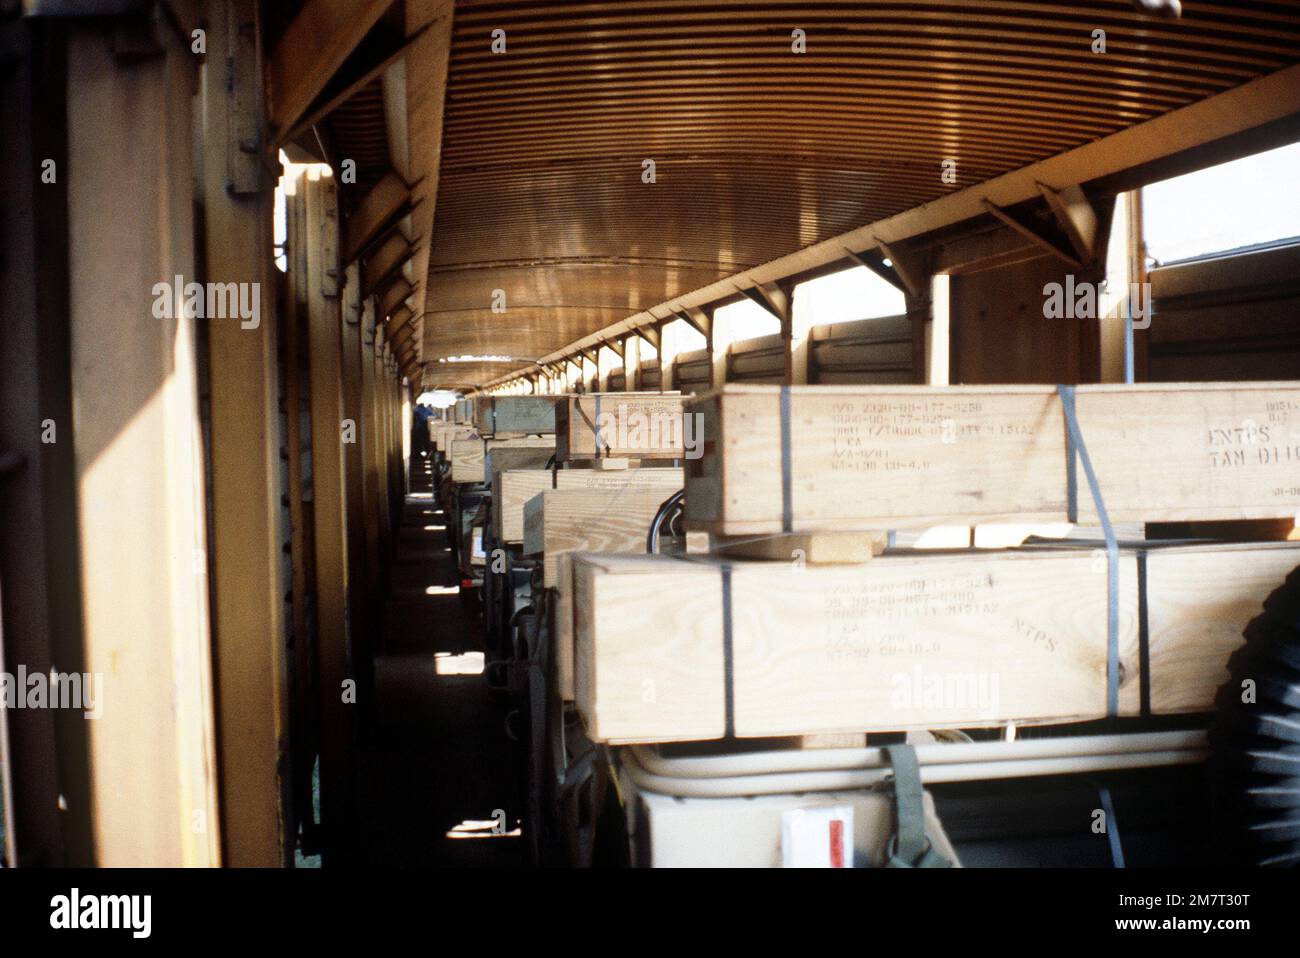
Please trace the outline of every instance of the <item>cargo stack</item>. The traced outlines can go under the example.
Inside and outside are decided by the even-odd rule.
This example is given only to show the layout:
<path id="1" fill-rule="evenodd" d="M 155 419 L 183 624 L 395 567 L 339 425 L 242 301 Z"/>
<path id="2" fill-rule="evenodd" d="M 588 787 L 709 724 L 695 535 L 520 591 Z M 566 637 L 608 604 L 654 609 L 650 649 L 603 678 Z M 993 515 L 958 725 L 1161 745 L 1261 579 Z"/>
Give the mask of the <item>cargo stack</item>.
<path id="1" fill-rule="evenodd" d="M 709 556 L 571 554 L 576 705 L 591 739 L 613 744 L 1076 722 L 1101 718 L 1207 711 L 1246 623 L 1272 588 L 1300 563 L 1300 543 L 1181 544 L 1120 540 L 1115 531 L 1154 522 L 1282 520 L 1291 528 L 1300 506 L 1300 386 L 1290 383 L 1049 387 L 729 387 L 685 401 L 685 415 L 702 427 L 698 457 L 685 459 L 686 528 L 711 536 Z M 900 539 L 939 525 L 996 531 L 1106 526 L 1111 536 L 998 550 L 898 548 Z"/>
<path id="2" fill-rule="evenodd" d="M 556 470 L 542 478 L 526 470 L 497 473 L 494 486 L 495 519 L 500 540 L 519 543 L 523 555 L 542 563 L 535 591 L 535 606 L 544 609 L 551 636 L 559 694 L 566 702 L 574 698 L 573 607 L 569 557 L 575 552 L 594 551 L 611 554 L 644 554 L 649 528 L 664 502 L 683 488 L 684 473 L 681 465 L 694 438 L 682 427 L 683 398 L 679 394 L 618 392 L 564 397 L 556 407 Z M 702 549 L 702 536 L 692 546 Z"/>

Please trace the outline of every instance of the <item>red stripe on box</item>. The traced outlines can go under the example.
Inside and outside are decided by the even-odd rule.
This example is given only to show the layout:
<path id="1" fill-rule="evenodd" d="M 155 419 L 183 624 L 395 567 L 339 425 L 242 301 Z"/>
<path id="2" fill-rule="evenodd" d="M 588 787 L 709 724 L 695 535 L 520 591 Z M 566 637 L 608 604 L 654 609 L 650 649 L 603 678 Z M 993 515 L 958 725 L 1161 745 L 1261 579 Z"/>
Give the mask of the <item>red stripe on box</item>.
<path id="1" fill-rule="evenodd" d="M 844 834 L 844 821 L 839 819 L 834 819 L 829 822 L 830 852 L 830 868 L 844 868 L 843 838 Z"/>

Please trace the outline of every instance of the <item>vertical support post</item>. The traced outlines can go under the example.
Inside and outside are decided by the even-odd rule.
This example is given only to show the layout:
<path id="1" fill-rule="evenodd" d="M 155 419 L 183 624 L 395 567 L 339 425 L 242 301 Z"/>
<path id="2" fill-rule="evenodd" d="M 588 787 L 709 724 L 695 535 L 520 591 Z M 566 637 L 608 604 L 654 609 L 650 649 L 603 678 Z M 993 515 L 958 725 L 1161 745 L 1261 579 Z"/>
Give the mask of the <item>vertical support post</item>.
<path id="1" fill-rule="evenodd" d="M 195 321 L 177 308 L 184 292 L 170 288 L 178 276 L 195 277 L 193 174 L 191 159 L 193 61 L 180 36 L 163 31 L 156 54 L 116 57 L 113 32 L 81 23 L 68 27 L 67 177 L 73 424 L 64 434 L 74 445 L 80 576 L 83 586 L 81 655 L 58 667 L 100 676 L 102 716 L 87 726 L 90 808 L 71 812 L 94 815 L 94 864 L 105 866 L 210 866 L 220 862 L 212 705 L 204 483 L 198 401 Z M 181 149 L 159 149 L 159 144 L 183 144 Z"/>
<path id="2" fill-rule="evenodd" d="M 317 616 L 317 651 L 319 664 L 321 723 L 321 801 L 325 859 L 336 864 L 352 858 L 355 818 L 351 707 L 344 699 L 350 679 L 349 660 L 348 553 L 342 431 L 343 408 L 342 337 L 337 284 L 331 281 L 330 270 L 337 270 L 337 195 L 332 178 L 313 178 L 310 172 L 302 184 L 307 210 L 307 293 L 310 353 L 313 482 Z"/>
<path id="3" fill-rule="evenodd" d="M 377 324 L 374 297 L 367 297 L 362 304 L 359 350 L 353 359 L 358 365 L 361 386 L 360 431 L 361 447 L 359 451 L 362 463 L 366 582 L 368 595 L 379 596 L 380 570 L 380 500 L 378 488 L 376 398 L 376 388 L 373 355 Z"/>
<path id="4" fill-rule="evenodd" d="M 257 3 L 252 0 L 228 0 L 213 4 L 208 53 L 202 72 L 204 225 L 207 281 L 258 291 L 259 317 L 212 320 L 208 328 L 211 402 L 212 599 L 218 704 L 222 811 L 226 864 L 237 866 L 277 866 L 290 862 L 292 838 L 286 747 L 288 736 L 287 656 L 281 566 L 279 394 L 272 250 L 272 189 L 265 173 L 235 135 L 239 128 L 254 131 L 255 147 L 266 133 L 261 95 L 261 50 Z"/>
<path id="5" fill-rule="evenodd" d="M 635 391 L 639 389 L 641 342 L 640 338 L 633 333 L 624 339 L 624 391 Z"/>
<path id="6" fill-rule="evenodd" d="M 364 455 L 362 428 L 363 383 L 360 363 L 362 314 L 360 265 L 354 262 L 346 270 L 342 292 L 341 364 L 343 391 L 343 417 L 342 440 L 345 474 L 349 600 L 351 611 L 352 666 L 358 684 L 359 702 L 368 710 L 373 704 L 373 670 L 374 637 L 379 625 L 378 593 L 368 588 L 370 581 L 365 544 Z"/>
<path id="7" fill-rule="evenodd" d="M 789 332 L 786 343 L 788 382 L 794 385 L 804 385 L 813 382 L 813 375 L 811 359 L 811 332 L 814 318 L 810 310 L 798 308 L 792 284 L 783 287 L 786 292 L 787 314 L 783 324 L 783 331 L 788 328 Z"/>
<path id="8" fill-rule="evenodd" d="M 1144 232 L 1144 212 L 1143 193 L 1140 188 L 1125 194 L 1129 291 L 1135 288 L 1144 290 L 1148 281 Z M 1149 375 L 1149 338 L 1147 334 L 1139 335 L 1134 332 L 1127 336 L 1126 381 L 1145 382 Z M 1153 309 L 1150 298 L 1143 293 L 1145 309 Z"/>
<path id="9" fill-rule="evenodd" d="M 660 328 L 661 332 L 658 359 L 661 371 L 661 392 L 672 392 L 676 387 L 674 372 L 674 365 L 677 346 L 677 333 L 672 321 L 661 322 Z"/>
<path id="10" fill-rule="evenodd" d="M 385 365 L 385 330 L 381 322 L 376 328 L 376 337 L 372 358 L 374 372 L 376 441 L 375 462 L 379 509 L 379 557 L 380 589 L 384 590 L 386 579 L 384 572 L 392 555 L 390 486 L 389 475 L 389 428 L 387 402 L 387 387 Z"/>
<path id="11" fill-rule="evenodd" d="M 281 323 L 283 378 L 286 409 L 287 497 L 289 502 L 291 579 L 290 585 L 292 666 L 294 675 L 292 708 L 293 734 L 293 763 L 292 772 L 295 818 L 303 830 L 304 844 L 314 849 L 316 841 L 313 789 L 313 768 L 319 749 L 319 720 L 317 675 L 309 641 L 308 596 L 315 588 L 310 576 L 310 513 L 305 499 L 309 491 L 303 469 L 304 453 L 310 455 L 310 433 L 304 436 L 303 422 L 311 422 L 306 370 L 309 350 L 306 343 L 307 251 L 305 199 L 299 194 L 288 194 L 285 202 L 286 276 L 285 310 Z M 296 188 L 286 179 L 286 192 Z"/>
<path id="12" fill-rule="evenodd" d="M 711 360 L 710 379 L 710 388 L 717 389 L 727 382 L 727 368 L 729 347 L 732 333 L 729 322 L 724 317 L 720 317 L 712 306 L 708 306 L 703 309 L 709 318 L 706 345 Z"/>
<path id="13" fill-rule="evenodd" d="M 6 130 L 0 141 L 0 382 L 0 610 L 0 670 L 13 675 L 23 666 L 29 675 L 48 674 L 56 661 L 67 672 L 82 662 L 81 588 L 78 575 L 76 494 L 69 350 L 66 91 L 68 70 L 63 36 L 29 21 L 4 27 L 12 58 L 0 72 L 0 111 Z M 9 867 L 87 865 L 93 862 L 93 815 L 86 747 L 90 723 L 70 710 L 16 709 L 0 715 L 3 761 L 6 861 Z M 47 161 L 54 161 L 55 177 L 52 183 L 40 175 Z"/>

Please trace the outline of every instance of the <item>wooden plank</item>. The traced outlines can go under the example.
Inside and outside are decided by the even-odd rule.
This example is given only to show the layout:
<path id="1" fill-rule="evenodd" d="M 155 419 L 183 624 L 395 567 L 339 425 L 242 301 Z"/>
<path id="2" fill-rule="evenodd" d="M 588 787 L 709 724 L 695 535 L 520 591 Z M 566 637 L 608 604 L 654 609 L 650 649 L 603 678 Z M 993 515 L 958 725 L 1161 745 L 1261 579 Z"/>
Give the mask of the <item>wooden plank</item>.
<path id="1" fill-rule="evenodd" d="M 562 397 L 550 396 L 502 396 L 498 397 L 487 397 L 479 403 L 475 411 L 475 425 L 481 435 L 502 437 L 535 434 L 553 434 L 556 430 L 556 406 Z"/>
<path id="2" fill-rule="evenodd" d="M 653 490 L 664 501 L 683 486 L 683 473 L 681 469 L 655 467 L 606 472 L 589 469 L 561 469 L 553 473 L 549 470 L 515 470 L 495 472 L 492 480 L 493 534 L 498 542 L 511 544 L 522 543 L 524 534 L 524 509 L 527 502 L 545 489 L 624 489 Z"/>
<path id="3" fill-rule="evenodd" d="M 278 41 L 271 55 L 268 72 L 268 80 L 271 126 L 280 131 L 289 131 L 304 114 L 351 53 L 392 3 L 392 0 L 307 0 Z"/>
<path id="4" fill-rule="evenodd" d="M 618 393 L 605 396 L 598 394 L 571 396 L 556 405 L 557 458 L 561 461 L 587 460 L 602 456 L 644 459 L 680 459 L 686 457 L 685 446 L 696 437 L 683 429 L 683 397 L 673 394 L 647 393 Z"/>
<path id="5" fill-rule="evenodd" d="M 1067 521 L 1066 431 L 1060 399 L 1052 387 L 869 387 L 791 387 L 790 532 L 867 530 L 1001 522 L 1035 523 Z M 1300 484 L 1290 480 L 1300 462 L 1300 383 L 1086 385 L 1077 388 L 1078 419 L 1112 519 L 1118 522 L 1292 517 L 1300 508 Z M 686 411 L 703 415 L 703 456 L 687 462 L 687 521 L 691 528 L 727 535 L 775 534 L 783 531 L 784 496 L 781 457 L 781 401 L 777 387 L 734 386 L 688 401 Z M 1080 469 L 1078 521 L 1096 524 L 1097 516 Z"/>

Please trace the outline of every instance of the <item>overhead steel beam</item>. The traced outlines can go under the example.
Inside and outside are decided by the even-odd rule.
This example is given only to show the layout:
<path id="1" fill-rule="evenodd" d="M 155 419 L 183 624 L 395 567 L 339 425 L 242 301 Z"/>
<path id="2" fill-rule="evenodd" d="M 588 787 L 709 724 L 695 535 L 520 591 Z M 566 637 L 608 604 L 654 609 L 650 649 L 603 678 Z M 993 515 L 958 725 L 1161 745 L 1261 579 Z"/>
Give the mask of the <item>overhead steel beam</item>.
<path id="1" fill-rule="evenodd" d="M 673 308 L 674 317 L 683 321 L 700 333 L 707 341 L 711 341 L 713 336 L 713 312 L 698 308 Z"/>
<path id="2" fill-rule="evenodd" d="M 983 204 L 987 212 L 1002 223 L 1073 268 L 1079 268 L 1083 265 L 1080 259 L 1057 242 L 1043 233 L 1041 229 L 1026 219 L 985 199 Z"/>
<path id="3" fill-rule="evenodd" d="M 394 226 L 409 206 L 410 190 L 396 173 L 390 172 L 371 187 L 347 223 L 343 266 L 347 265 L 366 252 L 368 248 Z"/>
<path id="4" fill-rule="evenodd" d="M 363 280 L 361 286 L 362 297 L 368 296 L 376 292 L 395 276 L 400 274 L 401 269 L 416 253 L 420 247 L 419 243 L 410 243 L 399 233 L 392 233 L 364 260 Z"/>
<path id="5" fill-rule="evenodd" d="M 396 281 L 386 290 L 380 300 L 380 316 L 386 319 L 392 315 L 415 291 L 415 286 L 403 277 L 398 277 Z"/>
<path id="6" fill-rule="evenodd" d="M 891 267 L 903 282 L 905 292 L 916 298 L 924 298 L 928 293 L 928 276 L 925 269 L 905 243 L 894 242 L 888 243 L 877 239 L 877 244 L 882 253 L 889 259 Z"/>
<path id="7" fill-rule="evenodd" d="M 763 284 L 751 287 L 738 287 L 739 292 L 780 321 L 784 327 L 790 319 L 790 304 L 789 297 L 775 284 Z"/>
<path id="8" fill-rule="evenodd" d="M 414 313 L 407 305 L 401 304 L 388 317 L 385 326 L 388 335 L 394 335 L 400 330 L 409 325 L 414 329 Z"/>
<path id="9" fill-rule="evenodd" d="M 1071 244 L 1078 260 L 1085 264 L 1093 262 L 1098 256 L 1099 219 L 1093 207 L 1079 186 L 1073 185 L 1058 191 L 1040 182 L 1038 188 L 1063 233 Z"/>
<path id="10" fill-rule="evenodd" d="M 632 332 L 656 350 L 656 355 L 660 350 L 662 339 L 662 327 L 657 323 L 651 323 L 636 327 Z"/>
<path id="11" fill-rule="evenodd" d="M 392 4 L 394 0 L 306 0 L 272 51 L 268 66 L 270 123 L 278 135 L 294 128 L 357 46 Z"/>
<path id="12" fill-rule="evenodd" d="M 287 133 L 276 134 L 277 146 L 293 141 L 313 126 L 317 125 L 359 92 L 379 78 L 395 63 L 413 49 L 423 30 L 405 40 L 385 35 L 377 26 L 365 38 L 310 109 Z M 351 63 L 357 63 L 355 69 L 348 69 Z"/>
<path id="13" fill-rule="evenodd" d="M 895 287 L 901 292 L 905 293 L 909 291 L 907 286 L 892 265 L 886 266 L 883 261 L 885 256 L 878 252 L 878 248 L 874 247 L 858 252 L 845 248 L 846 255 L 859 265 L 866 268 Z"/>

